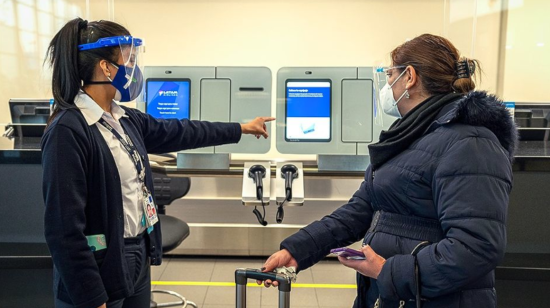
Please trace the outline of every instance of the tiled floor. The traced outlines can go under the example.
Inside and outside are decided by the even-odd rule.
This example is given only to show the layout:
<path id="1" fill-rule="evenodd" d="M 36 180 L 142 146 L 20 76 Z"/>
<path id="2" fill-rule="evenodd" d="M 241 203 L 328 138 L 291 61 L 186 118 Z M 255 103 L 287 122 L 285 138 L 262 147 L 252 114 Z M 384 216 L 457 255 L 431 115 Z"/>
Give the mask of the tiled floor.
<path id="1" fill-rule="evenodd" d="M 206 258 L 186 257 L 165 257 L 162 265 L 158 267 L 152 267 L 152 281 L 217 282 L 234 282 L 234 273 L 236 268 L 261 268 L 265 259 Z M 292 308 L 332 308 L 351 307 L 357 290 L 351 288 L 342 289 L 330 288 L 300 288 L 296 287 L 291 290 L 290 300 Z M 153 285 L 154 289 L 172 290 L 181 294 L 189 300 L 193 301 L 201 308 L 235 308 L 235 286 L 159 286 Z M 345 267 L 336 260 L 324 260 L 309 269 L 301 271 L 298 275 L 296 284 L 355 284 L 355 271 Z M 273 288 L 248 287 L 247 292 L 247 308 L 278 308 L 278 290 Z M 155 295 L 155 300 L 160 302 L 172 300 L 161 295 Z"/>

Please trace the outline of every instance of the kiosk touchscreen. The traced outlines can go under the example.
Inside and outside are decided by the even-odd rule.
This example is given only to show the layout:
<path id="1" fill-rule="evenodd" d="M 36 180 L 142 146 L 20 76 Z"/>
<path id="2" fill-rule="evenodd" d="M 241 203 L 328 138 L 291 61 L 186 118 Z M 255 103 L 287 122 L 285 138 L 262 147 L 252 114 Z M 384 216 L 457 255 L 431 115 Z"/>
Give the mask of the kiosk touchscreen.
<path id="1" fill-rule="evenodd" d="M 285 121 L 285 138 L 287 142 L 330 142 L 332 138 L 331 119 L 331 79 L 286 79 Z"/>
<path id="2" fill-rule="evenodd" d="M 191 83 L 190 79 L 156 79 L 150 78 L 146 80 L 146 112 L 156 118 L 167 119 L 175 118 L 180 119 L 189 119 L 190 115 L 190 95 Z"/>
<path id="3" fill-rule="evenodd" d="M 48 119 L 50 115 L 50 105 L 52 102 L 51 100 L 43 99 L 11 99 L 9 102 L 10 111 L 12 123 L 17 124 L 46 124 Z"/>
<path id="4" fill-rule="evenodd" d="M 7 136 L 15 138 L 14 143 L 14 149 L 39 149 L 41 140 L 50 114 L 50 107 L 53 103 L 53 99 L 10 99 L 9 104 L 12 123 L 11 126 L 14 129 Z"/>

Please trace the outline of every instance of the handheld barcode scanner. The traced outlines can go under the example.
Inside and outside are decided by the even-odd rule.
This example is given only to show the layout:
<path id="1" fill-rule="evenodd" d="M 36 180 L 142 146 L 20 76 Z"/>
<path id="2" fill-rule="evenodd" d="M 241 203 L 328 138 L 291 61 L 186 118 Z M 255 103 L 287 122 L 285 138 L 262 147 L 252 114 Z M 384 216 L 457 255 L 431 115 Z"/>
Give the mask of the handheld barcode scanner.
<path id="1" fill-rule="evenodd" d="M 292 181 L 298 177 L 298 169 L 295 165 L 289 164 L 286 165 L 284 165 L 281 169 L 281 174 L 282 176 L 285 180 L 285 193 L 286 197 L 285 200 L 287 201 L 291 201 L 292 199 Z"/>
<path id="2" fill-rule="evenodd" d="M 261 165 L 252 165 L 249 170 L 248 176 L 253 179 L 256 187 L 256 199 L 261 201 L 262 207 L 266 206 L 263 203 L 263 178 L 265 178 L 266 172 L 266 168 Z M 262 216 L 256 207 L 253 211 L 257 218 L 259 223 L 264 226 L 268 225 L 265 219 L 265 215 Z M 265 212 L 265 208 L 264 209 L 264 214 Z"/>
<path id="3" fill-rule="evenodd" d="M 298 168 L 292 164 L 288 164 L 281 167 L 281 175 L 285 180 L 285 199 L 279 205 L 276 215 L 276 219 L 277 223 L 282 223 L 284 216 L 284 212 L 283 205 L 285 201 L 292 201 L 292 183 L 294 179 L 298 178 Z"/>
<path id="4" fill-rule="evenodd" d="M 265 167 L 261 165 L 253 165 L 249 170 L 248 176 L 253 179 L 256 186 L 256 197 L 259 201 L 263 199 L 263 180 L 261 180 L 265 177 L 266 171 Z"/>

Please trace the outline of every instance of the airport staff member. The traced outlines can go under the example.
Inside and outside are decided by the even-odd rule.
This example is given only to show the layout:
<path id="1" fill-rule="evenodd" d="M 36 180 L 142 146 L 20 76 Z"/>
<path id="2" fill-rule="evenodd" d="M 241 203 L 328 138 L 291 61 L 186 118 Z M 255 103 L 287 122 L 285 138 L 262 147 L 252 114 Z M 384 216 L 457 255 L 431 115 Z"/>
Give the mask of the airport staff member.
<path id="1" fill-rule="evenodd" d="M 214 123 L 184 120 L 159 120 L 137 110 L 118 105 L 114 100 L 124 102 L 135 100 L 142 90 L 142 74 L 138 65 L 141 40 L 133 37 L 123 26 L 107 21 L 90 22 L 77 18 L 67 23 L 55 36 L 49 46 L 49 60 L 53 70 L 52 87 L 55 105 L 42 141 L 43 177 L 43 188 L 45 204 L 45 237 L 54 262 L 54 281 L 55 303 L 57 308 L 74 307 L 82 308 L 115 307 L 145 308 L 150 306 L 150 265 L 161 265 L 162 243 L 160 224 L 155 211 L 146 211 L 148 206 L 154 206 L 152 173 L 146 153 L 162 153 L 239 142 L 242 133 L 268 137 L 264 123 L 274 118 L 258 118 L 246 124 L 230 123 Z"/>
<path id="2" fill-rule="evenodd" d="M 496 307 L 496 299 L 494 270 L 503 257 L 506 243 L 506 217 L 509 195 L 512 188 L 512 162 L 517 142 L 517 131 L 513 120 L 501 101 L 485 92 L 475 92 L 472 74 L 481 70 L 477 61 L 460 57 L 458 50 L 447 39 L 425 33 L 399 46 L 391 52 L 392 67 L 386 69 L 387 83 L 380 93 L 381 103 L 385 112 L 399 118 L 388 130 L 381 133 L 379 142 L 369 147 L 371 164 L 366 171 L 364 181 L 349 202 L 319 221 L 315 221 L 281 243 L 281 251 L 275 253 L 265 263 L 266 272 L 281 266 L 297 266 L 300 271 L 310 267 L 327 255 L 332 248 L 343 247 L 363 239 L 362 251 L 367 260 L 349 260 L 339 256 L 340 263 L 357 270 L 358 293 L 354 304 L 355 308 L 440 307 Z"/>

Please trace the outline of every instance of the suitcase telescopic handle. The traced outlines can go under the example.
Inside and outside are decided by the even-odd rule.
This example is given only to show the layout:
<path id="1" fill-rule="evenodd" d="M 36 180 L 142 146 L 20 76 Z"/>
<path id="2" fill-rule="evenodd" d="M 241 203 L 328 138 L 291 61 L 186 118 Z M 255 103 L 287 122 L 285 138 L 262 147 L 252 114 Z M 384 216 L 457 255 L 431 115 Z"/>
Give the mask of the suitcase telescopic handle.
<path id="1" fill-rule="evenodd" d="M 271 272 L 262 272 L 256 269 L 237 269 L 235 272 L 235 281 L 237 285 L 246 285 L 248 279 L 253 279 L 262 281 L 269 280 L 276 281 L 280 284 L 278 285 L 279 291 L 290 292 L 291 287 L 291 283 L 288 278 L 284 275 Z"/>
<path id="2" fill-rule="evenodd" d="M 246 287 L 248 279 L 253 279 L 262 281 L 269 280 L 276 281 L 280 284 L 278 286 L 279 292 L 279 308 L 289 308 L 290 304 L 290 298 L 289 298 L 291 287 L 291 282 L 289 278 L 284 275 L 271 272 L 263 272 L 258 269 L 237 269 L 235 272 L 235 280 L 237 289 L 236 292 L 236 308 L 246 308 Z"/>

